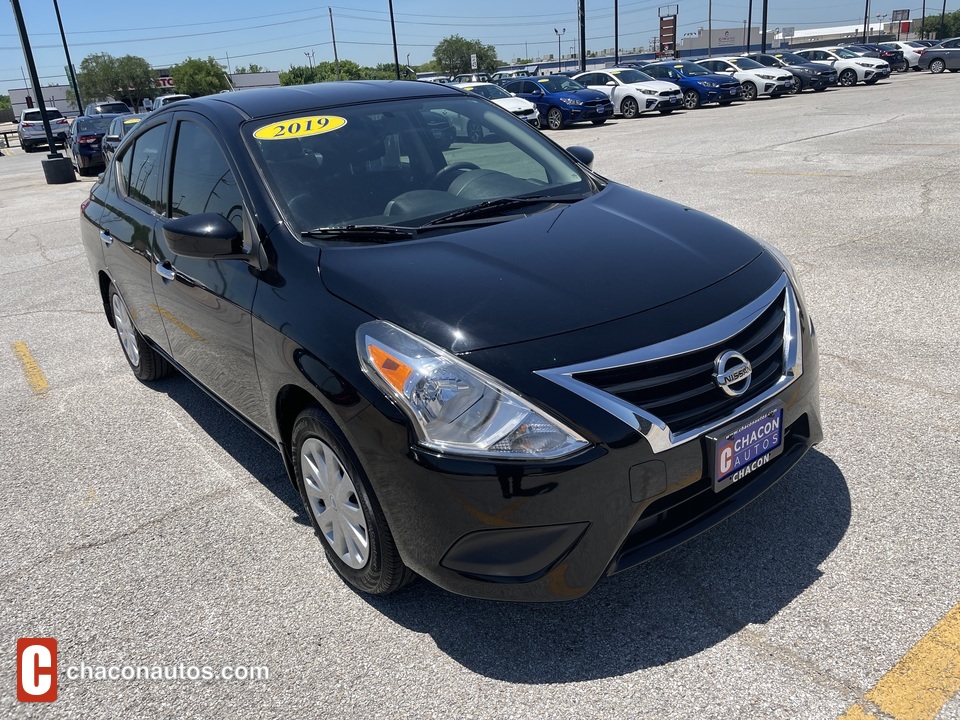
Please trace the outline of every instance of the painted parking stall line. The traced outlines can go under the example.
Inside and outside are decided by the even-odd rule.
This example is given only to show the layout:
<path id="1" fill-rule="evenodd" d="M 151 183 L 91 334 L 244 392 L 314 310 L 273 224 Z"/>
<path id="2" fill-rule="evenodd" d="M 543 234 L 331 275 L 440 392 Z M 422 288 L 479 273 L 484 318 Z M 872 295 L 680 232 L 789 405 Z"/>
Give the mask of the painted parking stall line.
<path id="1" fill-rule="evenodd" d="M 26 343 L 22 341 L 16 341 L 11 344 L 14 354 L 16 355 L 22 366 L 25 377 L 34 394 L 41 397 L 45 396 L 49 389 L 49 385 L 45 375 L 30 351 Z"/>
<path id="2" fill-rule="evenodd" d="M 890 717 L 900 720 L 934 720 L 946 703 L 960 691 L 960 604 L 957 604 L 889 671 L 877 683 L 864 697 L 865 702 L 853 705 L 839 720 L 873 720 Z"/>

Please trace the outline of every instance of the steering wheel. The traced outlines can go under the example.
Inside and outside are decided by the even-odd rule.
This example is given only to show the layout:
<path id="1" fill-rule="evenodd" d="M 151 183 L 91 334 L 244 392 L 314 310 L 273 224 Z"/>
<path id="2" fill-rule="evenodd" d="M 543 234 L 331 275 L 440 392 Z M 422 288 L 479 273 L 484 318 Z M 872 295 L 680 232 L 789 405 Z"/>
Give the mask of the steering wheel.
<path id="1" fill-rule="evenodd" d="M 481 169 L 476 164 L 469 162 L 462 161 L 447 165 L 438 171 L 431 182 L 431 186 L 435 188 L 446 190 L 452 181 L 455 174 L 468 170 L 476 170 Z"/>

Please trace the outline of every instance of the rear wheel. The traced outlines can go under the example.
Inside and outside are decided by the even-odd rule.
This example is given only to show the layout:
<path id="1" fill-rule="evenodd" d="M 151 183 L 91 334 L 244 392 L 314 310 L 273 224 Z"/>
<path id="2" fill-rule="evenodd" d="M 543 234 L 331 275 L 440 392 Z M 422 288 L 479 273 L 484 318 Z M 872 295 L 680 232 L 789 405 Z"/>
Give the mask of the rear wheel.
<path id="1" fill-rule="evenodd" d="M 147 344 L 143 337 L 136 328 L 123 300 L 115 286 L 110 287 L 110 303 L 115 329 L 126 358 L 135 376 L 139 379 L 146 382 L 157 380 L 169 375 L 172 369 L 168 361 Z"/>
<path id="2" fill-rule="evenodd" d="M 689 110 L 698 109 L 701 105 L 701 101 L 698 91 L 691 89 L 684 91 L 683 100 L 684 107 Z"/>
<path id="3" fill-rule="evenodd" d="M 640 112 L 637 100 L 631 97 L 623 98 L 621 105 L 621 113 L 625 119 L 633 119 L 639 116 Z"/>
<path id="4" fill-rule="evenodd" d="M 291 441 L 297 485 L 315 531 L 322 543 L 330 565 L 353 587 L 365 593 L 380 595 L 396 591 L 415 577 L 403 564 L 381 509 L 360 466 L 341 431 L 329 417 L 318 408 L 308 408 L 295 421 Z"/>
<path id="5" fill-rule="evenodd" d="M 931 73 L 938 74 L 943 73 L 946 68 L 945 60 L 938 58 L 931 61 L 929 68 Z"/>
<path id="6" fill-rule="evenodd" d="M 742 98 L 747 101 L 757 100 L 758 92 L 757 86 L 753 83 L 748 81 L 749 82 L 744 82 L 742 86 L 743 90 Z"/>
<path id="7" fill-rule="evenodd" d="M 795 95 L 801 93 L 803 89 L 803 85 L 802 81 L 798 78 L 794 78 L 794 80 L 791 86 L 790 93 Z"/>
<path id="8" fill-rule="evenodd" d="M 838 78 L 838 84 L 844 87 L 851 87 L 857 84 L 857 72 L 849 67 L 841 72 Z"/>

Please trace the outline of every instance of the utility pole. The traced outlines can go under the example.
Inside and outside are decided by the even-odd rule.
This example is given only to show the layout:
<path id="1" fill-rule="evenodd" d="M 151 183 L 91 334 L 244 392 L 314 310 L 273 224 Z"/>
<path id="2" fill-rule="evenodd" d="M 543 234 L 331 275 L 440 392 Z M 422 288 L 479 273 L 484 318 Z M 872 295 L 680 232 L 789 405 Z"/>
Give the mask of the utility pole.
<path id="1" fill-rule="evenodd" d="M 619 65 L 619 47 L 618 8 L 618 0 L 614 0 L 614 44 L 615 46 L 614 51 L 615 65 Z"/>
<path id="2" fill-rule="evenodd" d="M 866 0 L 865 7 L 864 27 L 863 36 L 863 41 L 864 43 L 868 42 L 869 24 L 870 0 Z"/>
<path id="3" fill-rule="evenodd" d="M 746 46 L 746 52 L 749 53 L 751 48 L 752 24 L 752 10 L 753 0 L 749 0 L 748 5 L 747 31 Z"/>
<path id="4" fill-rule="evenodd" d="M 712 0 L 708 0 L 708 57 L 712 57 Z"/>
<path id="5" fill-rule="evenodd" d="M 580 48 L 580 72 L 586 72 L 586 42 L 585 19 L 585 0 L 579 0 L 578 9 L 579 28 Z"/>
<path id="6" fill-rule="evenodd" d="M 557 57 L 558 67 L 558 72 L 562 71 L 561 59 L 562 55 L 561 44 L 561 38 L 565 33 L 567 29 L 558 30 L 554 27 L 554 31 L 557 35 L 558 41 L 558 53 Z"/>
<path id="7" fill-rule="evenodd" d="M 337 79 L 339 82 L 341 79 L 340 69 L 335 36 L 334 21 L 333 19 L 332 8 L 328 6 L 330 20 L 331 32 Z"/>
<path id="8" fill-rule="evenodd" d="M 924 39 L 925 34 L 924 30 L 925 18 L 925 10 L 926 0 L 923 0 L 922 5 L 922 13 L 920 30 L 919 37 L 920 39 Z"/>
<path id="9" fill-rule="evenodd" d="M 768 5 L 768 0 L 763 0 L 762 9 L 761 53 L 767 53 L 767 27 Z"/>
<path id="10" fill-rule="evenodd" d="M 938 39 L 941 40 L 945 39 L 945 22 L 946 0 L 944 0 L 942 8 L 940 23 L 938 35 Z"/>

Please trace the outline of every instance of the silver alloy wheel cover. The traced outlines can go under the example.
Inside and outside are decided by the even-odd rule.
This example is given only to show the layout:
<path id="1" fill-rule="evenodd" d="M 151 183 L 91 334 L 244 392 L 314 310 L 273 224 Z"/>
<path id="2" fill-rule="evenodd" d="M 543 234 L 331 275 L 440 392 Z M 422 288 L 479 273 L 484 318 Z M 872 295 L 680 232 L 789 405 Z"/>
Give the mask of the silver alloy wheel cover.
<path id="1" fill-rule="evenodd" d="M 303 443 L 300 453 L 300 461 L 305 493 L 312 513 L 321 533 L 331 549 L 350 568 L 359 570 L 367 564 L 370 553 L 368 525 L 353 482 L 336 453 L 330 446 L 317 438 L 311 437 Z"/>
<path id="2" fill-rule="evenodd" d="M 550 129 L 557 130 L 561 128 L 563 124 L 562 113 L 558 108 L 551 108 L 547 115 L 548 125 Z"/>
<path id="3" fill-rule="evenodd" d="M 114 293 L 112 300 L 112 307 L 116 331 L 124 351 L 132 367 L 138 367 L 140 363 L 140 351 L 135 328 L 123 301 L 118 293 Z"/>

